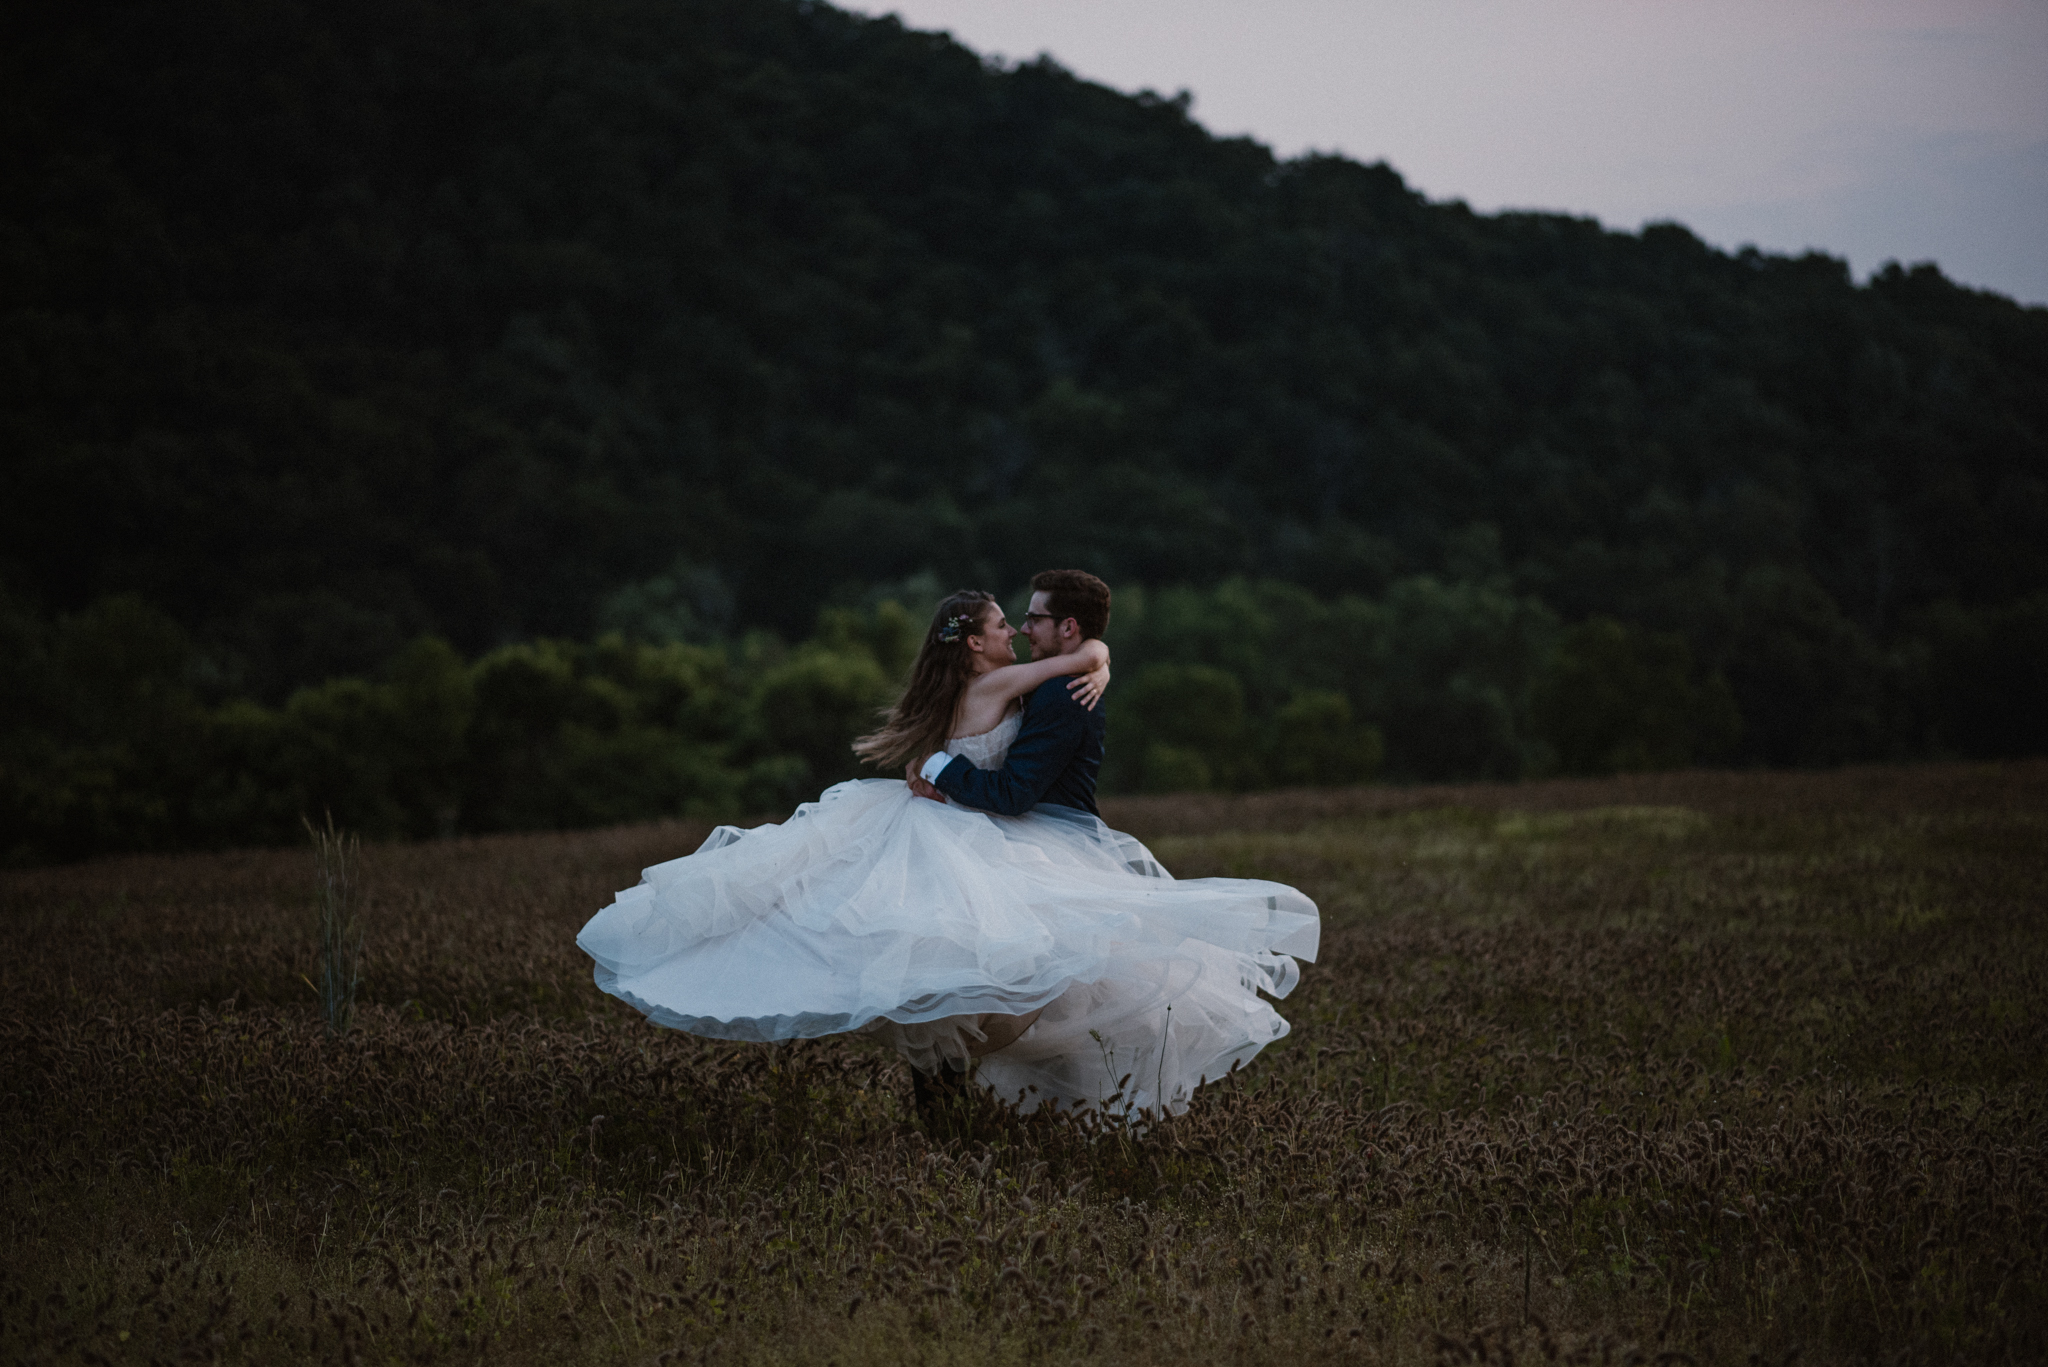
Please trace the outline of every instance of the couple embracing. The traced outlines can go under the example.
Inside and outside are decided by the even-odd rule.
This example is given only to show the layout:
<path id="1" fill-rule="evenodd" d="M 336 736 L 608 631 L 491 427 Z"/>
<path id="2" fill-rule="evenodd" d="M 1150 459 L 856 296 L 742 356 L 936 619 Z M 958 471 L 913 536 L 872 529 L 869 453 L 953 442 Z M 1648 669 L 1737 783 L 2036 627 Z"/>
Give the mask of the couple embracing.
<path id="1" fill-rule="evenodd" d="M 1285 997 L 1318 947 L 1319 917 L 1312 900 L 1284 884 L 1244 879 L 1173 880 L 1140 842 L 1102 823 L 1093 794 L 1105 747 L 1100 698 L 1108 683 L 1109 588 L 1091 574 L 1061 569 L 1037 574 L 1024 624 L 1034 659 L 1016 663 L 1013 628 L 989 593 L 955 592 L 935 612 L 902 697 L 856 751 L 879 767 L 905 766 L 906 780 L 854 780 L 836 785 L 778 825 L 717 828 L 695 853 L 655 866 L 586 925 L 577 942 L 595 960 L 597 984 L 665 1026 L 720 1039 L 773 1041 L 861 1031 L 892 1045 L 912 1067 L 921 1099 L 967 1084 L 985 1087 L 1027 1112 L 1045 1104 L 1126 1114 L 1182 1112 L 1200 1083 L 1219 1078 L 1289 1030 L 1261 993 Z"/>

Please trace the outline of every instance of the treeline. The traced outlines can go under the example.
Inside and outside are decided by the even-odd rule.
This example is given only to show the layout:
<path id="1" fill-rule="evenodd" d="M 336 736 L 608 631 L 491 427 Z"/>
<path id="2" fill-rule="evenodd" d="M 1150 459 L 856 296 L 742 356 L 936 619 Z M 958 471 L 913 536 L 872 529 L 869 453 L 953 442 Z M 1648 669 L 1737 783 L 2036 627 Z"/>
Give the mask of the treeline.
<path id="1" fill-rule="evenodd" d="M 1213 585 L 1234 574 L 1377 598 L 1404 579 L 1505 580 L 1570 622 L 1602 615 L 1685 636 L 1696 656 L 1720 655 L 1724 609 L 1762 569 L 1888 654 L 1935 604 L 1999 611 L 2048 588 L 2048 312 L 1956 286 L 1931 266 L 1888 269 L 1860 287 L 1837 258 L 1718 252 L 1675 224 L 1614 233 L 1589 220 L 1427 203 L 1392 170 L 1210 137 L 1181 100 L 1115 94 L 1042 61 L 1003 68 L 942 37 L 791 0 L 370 0 L 345 6 L 24 2 L 0 16 L 0 149 L 11 193 L 0 212 L 0 579 L 48 616 L 136 592 L 180 622 L 240 692 L 276 705 L 302 684 L 371 671 L 414 636 L 439 635 L 473 658 L 508 640 L 681 630 L 689 639 L 809 633 L 819 606 L 916 573 L 1006 589 L 1047 564 L 1087 565 L 1116 583 Z"/>
<path id="2" fill-rule="evenodd" d="M 1129 788 L 1523 774 L 1622 764 L 1823 764 L 1865 759 L 2041 753 L 2048 678 L 2048 312 L 1894 265 L 1859 286 L 1836 258 L 1717 251 L 1673 223 L 1614 233 L 1589 220 L 1428 203 L 1393 170 L 1209 136 L 1182 100 L 1107 91 L 1046 62 L 992 64 L 950 40 L 802 0 L 369 0 L 344 6 L 24 2 L 0 19 L 0 550 L 8 601 L 7 849 L 56 852 L 284 838 L 307 807 L 390 833 L 574 824 L 670 809 L 767 810 L 844 773 L 848 719 L 887 694 L 894 657 L 846 635 L 907 583 L 1010 588 L 1047 565 L 1085 566 L 1120 586 L 1113 782 Z"/>
<path id="3" fill-rule="evenodd" d="M 1566 624 L 1538 597 L 1516 593 L 1507 581 L 1398 580 L 1384 595 L 1320 599 L 1294 584 L 1232 580 L 1212 589 L 1122 593 L 1110 637 L 1131 684 L 1114 699 L 1109 782 L 1122 788 L 1247 787 L 1351 781 L 1374 774 L 1401 781 L 1612 773 L 1698 766 L 1824 766 L 1860 761 L 2048 754 L 2048 593 L 1999 609 L 1966 610 L 1951 604 L 1920 614 L 1882 650 L 1807 580 L 1763 568 L 1745 577 L 1717 616 L 1718 629 L 1701 650 L 1684 635 L 1597 616 Z"/>
<path id="4" fill-rule="evenodd" d="M 408 643 L 371 676 L 338 678 L 296 690 L 278 706 L 218 694 L 206 661 L 177 623 L 138 598 L 121 595 L 52 625 L 16 610 L 3 613 L 6 724 L 0 728 L 0 852 L 16 863 L 106 851 L 281 843 L 301 836 L 300 818 L 324 816 L 373 838 L 582 827 L 668 815 L 776 812 L 857 771 L 847 741 L 870 727 L 921 634 L 899 606 L 828 614 L 817 636 L 793 649 L 762 633 L 728 648 L 607 638 L 591 644 L 546 639 L 502 647 L 470 662 L 433 636 Z"/>
<path id="5" fill-rule="evenodd" d="M 218 676 L 179 625 L 140 599 L 119 596 L 52 624 L 12 606 L 1 611 L 0 854 L 17 864 L 105 851 L 277 843 L 298 837 L 301 817 L 326 815 L 374 837 L 579 827 L 664 816 L 780 813 L 841 778 L 865 776 L 847 746 L 893 697 L 921 634 L 923 604 L 826 609 L 810 639 L 791 647 L 762 632 L 719 646 L 605 636 L 591 644 L 549 639 L 501 647 L 468 661 L 438 637 L 410 642 L 373 674 L 302 687 L 276 706 L 220 694 Z M 1421 578 L 1399 581 L 1384 596 L 1320 599 L 1289 583 L 1230 580 L 1212 590 L 1121 591 L 1115 621 L 1106 791 L 1179 791 L 1482 776 L 1502 778 L 1766 761 L 1820 763 L 1879 756 L 1875 739 L 1918 727 L 1919 753 L 1993 755 L 2048 749 L 2040 695 L 2000 694 L 2004 679 L 2048 677 L 2048 595 L 1999 614 L 1934 613 L 1912 652 L 1880 658 L 1848 628 L 1819 638 L 1785 607 L 1802 599 L 1782 583 L 1755 586 L 1756 615 L 1743 623 L 1745 670 L 1695 656 L 1684 637 L 1597 618 L 1565 627 L 1543 603 L 1497 584 Z M 1760 679 L 1756 661 L 1776 661 L 1782 672 Z"/>

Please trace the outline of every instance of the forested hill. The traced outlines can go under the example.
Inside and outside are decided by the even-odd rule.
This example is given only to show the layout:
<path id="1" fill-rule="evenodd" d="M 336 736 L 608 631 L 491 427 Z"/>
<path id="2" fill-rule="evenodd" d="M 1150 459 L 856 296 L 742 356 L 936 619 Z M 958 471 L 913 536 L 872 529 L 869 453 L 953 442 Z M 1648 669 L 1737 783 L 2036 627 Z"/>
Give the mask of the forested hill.
<path id="1" fill-rule="evenodd" d="M 1956 286 L 1931 267 L 1886 270 L 1859 287 L 1839 259 L 1715 251 L 1675 224 L 1619 234 L 1588 220 L 1430 204 L 1391 170 L 1211 137 L 1180 100 L 1116 94 L 1044 62 L 1000 68 L 946 38 L 787 0 L 372 0 L 340 6 L 207 0 L 178 5 L 25 2 L 0 18 L 0 257 L 1 577 L 16 614 L 51 623 L 111 594 L 137 593 L 192 633 L 217 692 L 277 702 L 295 685 L 377 668 L 410 638 L 435 633 L 470 655 L 506 641 L 624 629 L 712 641 L 754 627 L 809 632 L 819 607 L 919 573 L 1008 592 L 1037 566 L 1083 564 L 1121 586 L 1213 585 L 1234 575 L 1294 583 L 1327 602 L 1420 582 L 1492 586 L 1572 623 L 1596 615 L 1684 635 L 1696 660 L 1731 679 L 1747 716 L 1789 688 L 1817 698 L 1872 661 L 2000 638 L 2048 592 L 2048 312 Z M 1772 740 L 1751 759 L 1915 752 L 1933 742 L 1913 719 L 1865 724 L 1847 750 Z"/>

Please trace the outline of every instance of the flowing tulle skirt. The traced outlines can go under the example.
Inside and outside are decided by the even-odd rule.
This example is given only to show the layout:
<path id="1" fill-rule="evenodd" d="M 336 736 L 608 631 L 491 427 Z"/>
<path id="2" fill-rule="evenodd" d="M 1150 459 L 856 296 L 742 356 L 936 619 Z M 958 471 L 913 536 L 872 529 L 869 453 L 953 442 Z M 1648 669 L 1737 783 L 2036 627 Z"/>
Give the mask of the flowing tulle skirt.
<path id="1" fill-rule="evenodd" d="M 1289 886 L 1251 879 L 1174 880 L 1139 842 L 1074 809 L 1045 807 L 1011 818 L 916 797 L 898 780 L 861 780 L 838 785 L 782 823 L 749 830 L 720 826 L 694 854 L 655 866 L 586 925 L 577 942 L 596 961 L 596 983 L 661 1025 L 719 1039 L 772 1041 L 865 1030 L 882 1036 L 925 1070 L 964 1055 L 978 1015 L 1044 1012 L 1017 1042 L 979 1060 L 979 1081 L 1028 1110 L 1053 1100 L 1068 1108 L 1181 1111 L 1200 1082 L 1217 1078 L 1289 1030 L 1261 993 L 1285 997 L 1317 950 L 1320 922 L 1313 902 Z"/>

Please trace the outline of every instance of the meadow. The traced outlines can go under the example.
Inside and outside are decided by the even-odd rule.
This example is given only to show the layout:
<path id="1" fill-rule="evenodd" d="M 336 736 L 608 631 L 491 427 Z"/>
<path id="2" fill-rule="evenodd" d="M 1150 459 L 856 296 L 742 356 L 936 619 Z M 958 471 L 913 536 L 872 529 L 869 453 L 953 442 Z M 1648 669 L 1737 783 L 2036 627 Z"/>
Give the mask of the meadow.
<path id="1" fill-rule="evenodd" d="M 366 976 L 353 1029 L 330 1037 L 315 1008 L 312 858 L 303 850 L 124 858 L 0 874 L 0 1355 L 9 1362 L 642 1363 L 1262 1362 L 2031 1362 L 2047 1357 L 2048 762 L 1125 799 L 1105 809 L 1180 876 L 1259 875 L 1298 884 L 1323 906 L 1325 951 L 1284 1007 L 1294 1034 L 1176 1118 L 1138 1128 L 1009 1115 L 984 1104 L 921 1120 L 901 1064 L 854 1041 L 737 1047 L 662 1032 L 595 991 L 573 932 L 642 866 L 694 847 L 704 828 L 686 823 L 365 847 Z"/>

